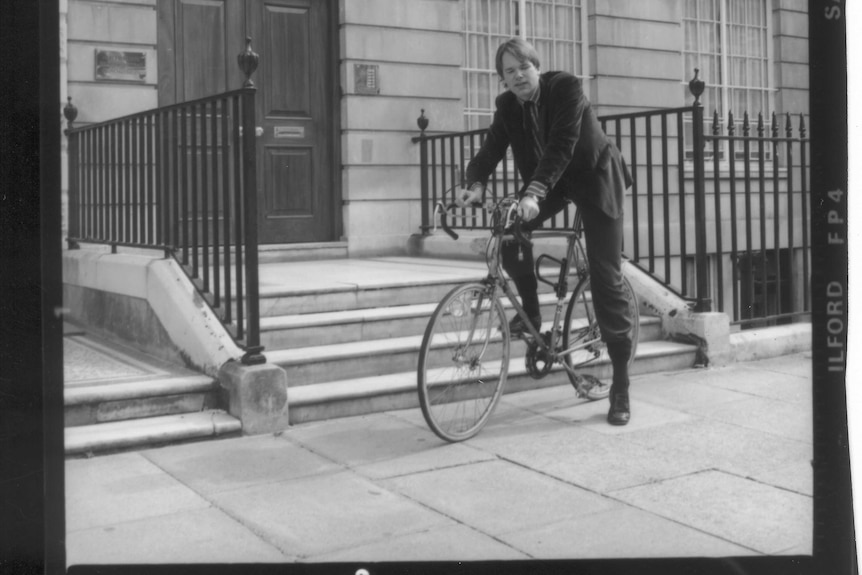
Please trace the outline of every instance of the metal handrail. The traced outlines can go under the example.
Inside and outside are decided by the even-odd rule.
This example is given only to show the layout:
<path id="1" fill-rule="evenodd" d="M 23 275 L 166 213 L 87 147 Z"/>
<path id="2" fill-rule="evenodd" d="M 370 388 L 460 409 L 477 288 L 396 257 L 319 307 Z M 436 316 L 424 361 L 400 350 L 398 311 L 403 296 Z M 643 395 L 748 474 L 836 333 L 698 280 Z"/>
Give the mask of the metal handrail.
<path id="1" fill-rule="evenodd" d="M 728 311 L 732 323 L 745 326 L 786 321 L 788 317 L 805 317 L 810 313 L 808 204 L 809 198 L 808 140 L 802 115 L 795 135 L 787 113 L 784 132 L 780 133 L 774 116 L 768 134 L 760 117 L 754 135 L 746 113 L 741 134 L 737 134 L 732 114 L 728 118 L 726 135 L 716 114 L 709 131 L 699 99 L 705 88 L 697 73 L 689 86 L 695 102 L 689 106 L 602 116 L 598 120 L 630 166 L 634 182 L 629 190 L 625 255 L 634 264 L 689 301 L 697 311 Z M 421 134 L 412 140 L 420 146 L 422 233 L 430 233 L 434 226 L 430 205 L 454 201 L 455 187 L 470 159 L 480 147 L 485 130 L 427 135 L 428 119 L 422 113 Z M 488 194 L 494 200 L 519 189 L 517 168 L 510 172 L 510 162 L 502 162 L 503 168 L 489 179 Z M 481 214 L 466 208 L 467 218 L 452 227 L 464 229 L 485 229 L 490 225 Z M 543 225 L 546 230 L 570 229 L 572 214 L 567 210 Z M 731 150 L 730 164 L 718 163 L 722 146 Z M 776 268 L 778 280 L 768 279 L 767 265 Z M 802 224 L 796 223 L 792 214 L 802 212 Z M 760 200 L 759 211 L 751 205 L 752 198 Z M 692 131 L 687 137 L 685 127 L 690 121 Z M 745 152 L 742 159 L 732 157 L 738 151 Z M 768 164 L 765 160 L 766 152 L 772 154 Z M 767 220 L 768 209 L 775 215 Z"/>
<path id="2" fill-rule="evenodd" d="M 120 245 L 164 250 L 166 257 L 174 257 L 239 346 L 244 349 L 243 364 L 258 364 L 266 361 L 260 341 L 260 315 L 258 271 L 257 172 L 255 125 L 255 88 L 250 78 L 258 62 L 247 38 L 246 51 L 238 58 L 247 80 L 242 88 L 190 101 L 165 106 L 67 130 L 69 157 L 69 221 L 67 242 L 72 250 L 84 243 L 109 244 L 114 252 Z M 65 111 L 70 122 L 78 114 L 70 102 Z"/>

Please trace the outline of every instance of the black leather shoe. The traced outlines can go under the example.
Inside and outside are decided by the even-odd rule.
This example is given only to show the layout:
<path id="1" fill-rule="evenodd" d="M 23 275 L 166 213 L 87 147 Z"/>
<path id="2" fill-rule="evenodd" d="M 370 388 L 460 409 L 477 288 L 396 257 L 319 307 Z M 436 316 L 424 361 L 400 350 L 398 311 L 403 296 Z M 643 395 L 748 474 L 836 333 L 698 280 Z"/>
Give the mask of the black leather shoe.
<path id="1" fill-rule="evenodd" d="M 528 331 L 520 315 L 516 315 L 509 324 L 510 336 L 513 337 L 518 337 Z M 542 319 L 540 315 L 530 316 L 530 321 L 536 330 L 539 331 L 542 323 Z"/>
<path id="2" fill-rule="evenodd" d="M 607 418 L 608 423 L 619 426 L 626 425 L 630 419 L 630 413 L 629 396 L 627 392 L 621 393 L 612 393 L 610 397 L 611 406 Z"/>

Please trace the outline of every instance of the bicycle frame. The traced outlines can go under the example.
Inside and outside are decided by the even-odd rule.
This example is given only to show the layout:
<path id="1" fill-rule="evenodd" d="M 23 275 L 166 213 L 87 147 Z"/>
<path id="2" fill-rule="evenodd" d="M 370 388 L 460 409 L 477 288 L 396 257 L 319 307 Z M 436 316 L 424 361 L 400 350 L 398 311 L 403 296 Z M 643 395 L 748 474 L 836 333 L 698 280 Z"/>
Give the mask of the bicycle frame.
<path id="1" fill-rule="evenodd" d="M 576 371 L 569 367 L 563 359 L 567 355 L 599 342 L 600 338 L 587 341 L 565 350 L 556 351 L 562 334 L 561 321 L 568 291 L 568 277 L 574 261 L 579 281 L 589 274 L 585 264 L 586 256 L 581 241 L 582 230 L 580 213 L 576 213 L 573 230 L 566 232 L 548 232 L 542 237 L 567 237 L 566 261 L 561 261 L 543 253 L 535 260 L 535 272 L 538 280 L 554 288 L 557 299 L 555 306 L 553 326 L 547 341 L 532 324 L 505 276 L 502 267 L 501 251 L 504 243 L 514 241 L 524 244 L 530 243 L 520 230 L 521 220 L 517 213 L 518 199 L 504 198 L 495 204 L 483 206 L 492 214 L 492 225 L 491 236 L 486 246 L 485 260 L 489 271 L 488 276 L 481 281 L 488 289 L 487 296 L 492 302 L 499 297 L 497 290 L 501 290 L 522 320 L 532 340 L 528 340 L 523 334 L 521 338 L 536 345 L 553 363 L 559 363 L 574 376 Z M 447 224 L 447 216 L 470 218 L 474 215 L 447 213 L 454 205 L 445 206 L 438 202 L 434 212 L 440 211 L 442 229 L 455 240 L 459 237 Z M 540 265 L 546 259 L 561 265 L 557 283 L 552 283 L 541 276 Z"/>

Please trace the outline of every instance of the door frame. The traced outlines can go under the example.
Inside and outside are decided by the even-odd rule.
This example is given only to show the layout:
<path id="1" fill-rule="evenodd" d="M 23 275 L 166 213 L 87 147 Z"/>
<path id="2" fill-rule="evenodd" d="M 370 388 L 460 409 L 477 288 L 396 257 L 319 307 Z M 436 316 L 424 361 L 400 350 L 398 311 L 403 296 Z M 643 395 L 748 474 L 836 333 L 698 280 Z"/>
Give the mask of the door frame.
<path id="1" fill-rule="evenodd" d="M 339 0 L 314 0 L 327 4 L 328 14 L 327 30 L 329 50 L 325 58 L 329 72 L 326 79 L 328 83 L 328 101 L 326 106 L 332 120 L 323 150 L 331 157 L 331 172 L 327 178 L 331 196 L 331 237 L 328 241 L 344 241 L 342 176 L 343 168 L 341 149 L 341 98 L 342 100 L 339 21 L 340 15 Z M 157 0 L 157 16 L 158 106 L 165 106 L 177 103 L 177 84 L 175 58 L 180 57 L 175 50 L 175 0 Z M 241 43 L 234 52 L 228 50 L 227 90 L 239 89 L 245 79 L 236 61 L 236 56 L 245 49 L 244 34 Z M 243 27 L 248 28 L 244 9 L 239 9 L 242 13 Z M 243 6 L 247 0 L 225 0 Z M 260 68 L 251 77 L 253 82 Z M 252 37 L 252 50 L 256 40 Z M 227 13 L 233 14 L 236 9 Z M 170 53 L 173 57 L 166 57 Z"/>

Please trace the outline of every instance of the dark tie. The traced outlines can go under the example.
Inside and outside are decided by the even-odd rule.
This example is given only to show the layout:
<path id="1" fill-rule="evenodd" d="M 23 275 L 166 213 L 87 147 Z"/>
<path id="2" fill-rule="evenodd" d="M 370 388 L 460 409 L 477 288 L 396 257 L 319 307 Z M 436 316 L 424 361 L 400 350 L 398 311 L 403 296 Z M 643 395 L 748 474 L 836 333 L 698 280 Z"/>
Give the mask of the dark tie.
<path id="1" fill-rule="evenodd" d="M 526 101 L 524 104 L 524 125 L 525 135 L 530 148 L 533 152 L 537 161 L 542 157 L 543 147 L 539 137 L 538 120 L 538 111 L 536 103 L 532 101 Z"/>

